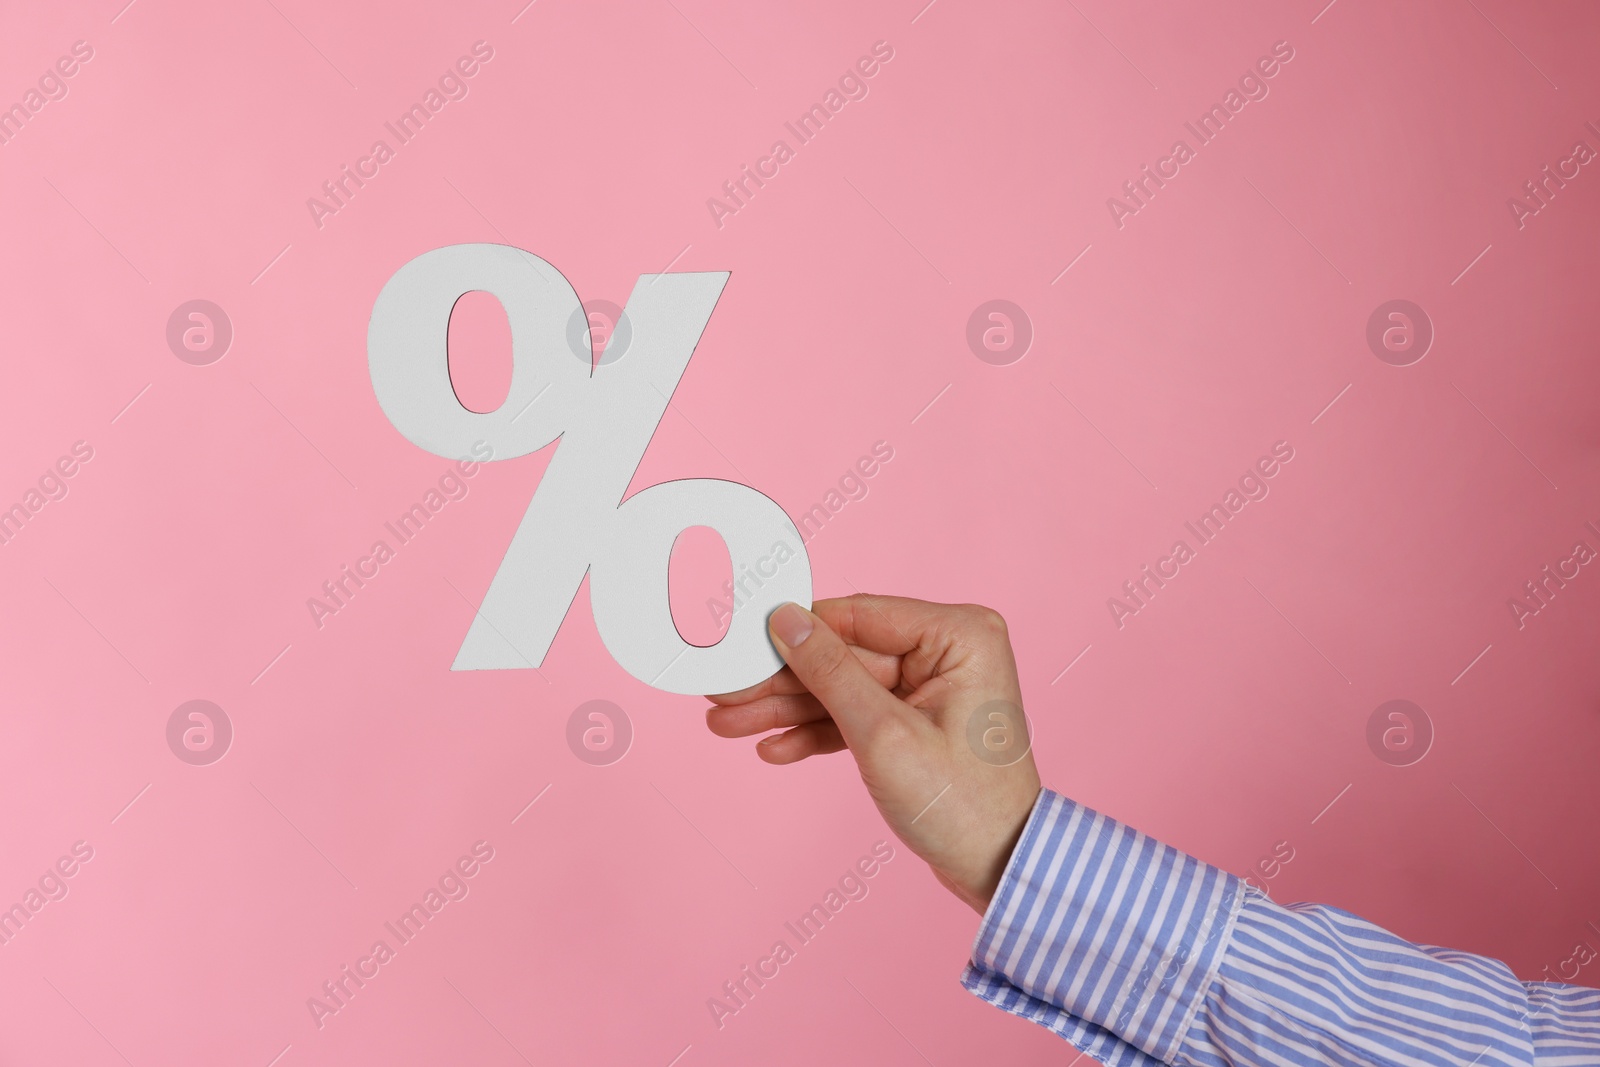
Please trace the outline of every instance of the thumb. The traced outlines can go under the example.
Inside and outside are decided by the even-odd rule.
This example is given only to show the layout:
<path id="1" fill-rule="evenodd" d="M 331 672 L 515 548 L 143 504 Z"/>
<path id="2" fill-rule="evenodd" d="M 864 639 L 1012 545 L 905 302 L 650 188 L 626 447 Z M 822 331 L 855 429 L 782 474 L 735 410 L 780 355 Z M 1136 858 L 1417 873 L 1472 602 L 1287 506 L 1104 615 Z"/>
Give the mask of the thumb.
<path id="1" fill-rule="evenodd" d="M 906 710 L 899 699 L 878 682 L 839 636 L 823 619 L 792 602 L 780 605 L 769 618 L 769 627 L 775 646 L 798 679 L 827 708 L 849 747 L 859 753 L 886 722 L 900 722 Z"/>

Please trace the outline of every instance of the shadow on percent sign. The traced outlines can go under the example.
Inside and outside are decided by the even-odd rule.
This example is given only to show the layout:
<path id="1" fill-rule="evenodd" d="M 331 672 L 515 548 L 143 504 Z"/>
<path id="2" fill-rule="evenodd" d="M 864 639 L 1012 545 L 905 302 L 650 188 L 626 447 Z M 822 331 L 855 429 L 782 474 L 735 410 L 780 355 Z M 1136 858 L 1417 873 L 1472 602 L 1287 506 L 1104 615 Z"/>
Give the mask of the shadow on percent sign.
<path id="1" fill-rule="evenodd" d="M 693 526 L 709 526 L 723 538 L 735 573 L 782 543 L 800 545 L 800 534 L 780 505 L 748 485 L 717 479 L 683 479 L 652 486 L 622 500 L 728 280 L 728 272 L 641 274 L 623 312 L 629 328 L 625 360 L 573 359 L 568 325 L 587 316 L 567 278 L 537 255 L 506 245 L 474 243 L 437 248 L 406 263 L 388 280 L 374 303 L 368 333 L 369 372 L 379 405 L 400 434 L 433 454 L 459 459 L 479 440 L 491 445 L 495 462 L 516 459 L 560 441 L 452 665 L 454 671 L 540 667 L 586 573 L 597 631 L 612 657 L 630 674 L 654 688 L 683 695 L 733 691 L 762 681 L 784 665 L 766 633 L 766 617 L 783 601 L 811 604 L 811 568 L 803 547 L 792 564 L 764 582 L 718 643 L 703 647 L 685 642 L 673 622 L 666 592 L 670 553 L 679 533 Z M 447 343 L 450 314 L 458 299 L 470 291 L 485 291 L 500 300 L 513 337 L 511 382 L 504 402 L 493 412 L 475 413 L 462 405 L 450 382 Z"/>

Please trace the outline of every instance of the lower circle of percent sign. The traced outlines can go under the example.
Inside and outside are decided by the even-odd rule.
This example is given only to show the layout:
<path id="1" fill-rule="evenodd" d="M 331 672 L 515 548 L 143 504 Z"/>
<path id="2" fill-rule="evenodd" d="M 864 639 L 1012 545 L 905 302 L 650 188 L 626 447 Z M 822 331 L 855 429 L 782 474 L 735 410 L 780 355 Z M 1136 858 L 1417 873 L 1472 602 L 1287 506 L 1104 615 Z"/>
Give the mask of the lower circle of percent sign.
<path id="1" fill-rule="evenodd" d="M 494 462 L 512 460 L 560 442 L 457 653 L 452 670 L 532 669 L 541 665 L 587 572 L 595 626 L 609 653 L 628 673 L 656 689 L 682 694 L 729 692 L 760 682 L 784 666 L 766 631 L 767 616 L 783 601 L 811 604 L 811 568 L 796 526 L 778 504 L 749 485 L 700 477 L 657 484 L 622 499 L 730 275 L 726 272 L 682 272 L 640 276 L 624 310 L 633 331 L 626 358 L 596 366 L 571 356 L 566 325 L 583 307 L 568 280 L 543 258 L 508 245 L 476 243 L 442 247 L 417 256 L 392 275 L 375 300 L 368 331 L 369 370 L 376 397 L 388 420 L 410 441 L 443 458 L 464 459 L 490 446 Z M 671 619 L 667 575 L 672 546 L 683 529 L 702 525 L 714 529 L 725 542 L 735 574 L 786 543 L 796 557 L 758 587 L 719 642 L 706 648 L 685 643 Z M 461 296 L 476 289 L 494 294 L 506 312 L 512 339 L 513 368 L 507 397 L 493 413 L 474 413 L 460 404 L 450 382 L 447 345 L 450 311 Z"/>

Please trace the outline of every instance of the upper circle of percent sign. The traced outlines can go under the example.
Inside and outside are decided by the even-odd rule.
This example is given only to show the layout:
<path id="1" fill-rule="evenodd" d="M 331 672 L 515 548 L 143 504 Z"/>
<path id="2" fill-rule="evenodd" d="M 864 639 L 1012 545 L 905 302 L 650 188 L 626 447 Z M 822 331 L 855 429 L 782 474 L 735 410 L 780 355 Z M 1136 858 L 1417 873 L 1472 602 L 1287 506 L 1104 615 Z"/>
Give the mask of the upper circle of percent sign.
<path id="1" fill-rule="evenodd" d="M 596 629 L 610 654 L 627 672 L 654 688 L 681 694 L 727 693 L 760 682 L 784 666 L 765 629 L 771 611 L 785 601 L 811 604 L 811 569 L 803 546 L 776 576 L 766 578 L 717 644 L 700 648 L 683 641 L 673 622 L 667 594 L 669 554 L 678 535 L 690 526 L 708 525 L 724 539 L 736 575 L 781 543 L 802 545 L 797 527 L 778 504 L 749 485 L 697 477 L 657 484 L 622 499 L 730 276 L 727 272 L 682 272 L 640 276 L 623 312 L 633 328 L 627 359 L 595 366 L 572 357 L 565 328 L 582 306 L 568 279 L 542 258 L 508 245 L 473 243 L 443 247 L 421 254 L 397 270 L 375 299 L 368 331 L 369 370 L 377 400 L 391 424 L 413 443 L 445 458 L 465 459 L 486 442 L 495 461 L 513 460 L 560 441 L 451 666 L 455 670 L 526 669 L 540 667 L 587 572 Z M 449 378 L 447 339 L 450 311 L 460 295 L 477 289 L 493 294 L 506 311 L 513 343 L 511 383 L 504 403 L 492 413 L 473 413 L 458 402 Z"/>

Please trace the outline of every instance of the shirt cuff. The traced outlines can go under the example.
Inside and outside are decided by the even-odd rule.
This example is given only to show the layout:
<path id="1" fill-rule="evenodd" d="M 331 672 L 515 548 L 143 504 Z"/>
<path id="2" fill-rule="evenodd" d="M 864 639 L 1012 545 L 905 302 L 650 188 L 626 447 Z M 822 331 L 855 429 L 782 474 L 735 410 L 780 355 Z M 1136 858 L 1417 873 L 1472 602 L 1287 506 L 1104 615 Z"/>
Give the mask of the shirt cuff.
<path id="1" fill-rule="evenodd" d="M 1051 791 L 1042 789 L 978 932 L 963 984 L 985 999 L 1004 1007 L 1022 994 L 1035 1003 L 1025 1014 L 1064 1035 L 1114 1037 L 1158 1061 L 1171 1062 L 1214 980 L 1244 897 L 1243 881 Z"/>

